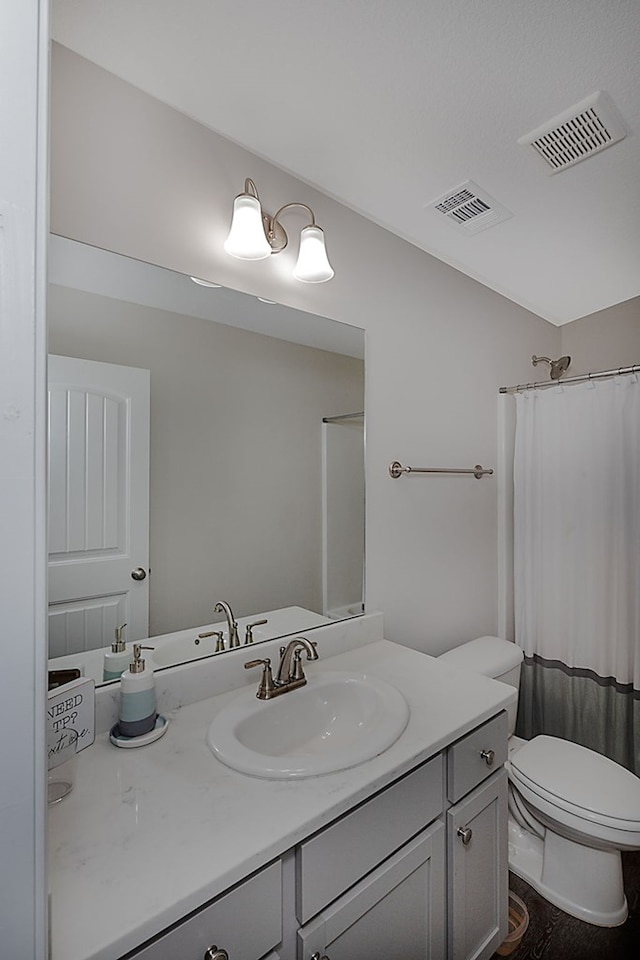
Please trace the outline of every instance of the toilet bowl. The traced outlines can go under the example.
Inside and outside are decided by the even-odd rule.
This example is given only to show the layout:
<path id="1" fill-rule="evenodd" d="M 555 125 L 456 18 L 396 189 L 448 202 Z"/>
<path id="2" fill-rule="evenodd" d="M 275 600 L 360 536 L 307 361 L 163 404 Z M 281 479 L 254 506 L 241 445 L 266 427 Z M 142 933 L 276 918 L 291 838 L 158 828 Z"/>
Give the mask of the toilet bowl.
<path id="1" fill-rule="evenodd" d="M 505 766 L 509 777 L 509 868 L 560 909 L 589 923 L 604 926 L 617 926 L 625 921 L 628 911 L 622 880 L 621 850 L 640 850 L 640 778 L 604 756 L 570 741 L 542 734 L 526 742 L 514 736 L 516 708 L 515 704 L 509 715 L 509 758 Z M 480 637 L 444 654 L 440 658 L 452 668 L 489 676 L 518 688 L 522 651 L 513 644 L 495 637 Z"/>

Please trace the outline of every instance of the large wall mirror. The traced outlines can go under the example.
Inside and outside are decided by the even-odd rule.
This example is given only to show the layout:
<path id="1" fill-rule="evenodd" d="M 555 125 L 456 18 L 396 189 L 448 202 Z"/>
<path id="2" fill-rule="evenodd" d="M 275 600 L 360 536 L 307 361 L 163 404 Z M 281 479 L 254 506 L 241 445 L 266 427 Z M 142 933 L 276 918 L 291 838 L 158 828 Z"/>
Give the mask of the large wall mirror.
<path id="1" fill-rule="evenodd" d="M 203 286 L 179 274 L 53 235 L 50 240 L 48 305 L 50 398 L 49 433 L 49 649 L 51 670 L 79 670 L 99 683 L 109 679 L 105 658 L 119 628 L 130 652 L 131 641 L 149 638 L 150 657 L 158 668 L 229 650 L 229 616 L 216 603 L 228 604 L 238 625 L 238 644 L 252 643 L 309 629 L 364 612 L 364 330 L 226 289 Z"/>

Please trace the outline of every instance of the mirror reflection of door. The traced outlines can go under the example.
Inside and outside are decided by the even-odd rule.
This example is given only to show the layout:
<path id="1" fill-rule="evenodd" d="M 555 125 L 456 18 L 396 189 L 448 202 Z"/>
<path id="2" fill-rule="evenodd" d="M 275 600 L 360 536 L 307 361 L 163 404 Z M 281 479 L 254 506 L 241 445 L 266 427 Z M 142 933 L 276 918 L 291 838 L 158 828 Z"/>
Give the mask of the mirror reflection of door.
<path id="1" fill-rule="evenodd" d="M 149 435 L 150 379 L 149 370 L 51 355 L 49 359 L 49 650 L 52 658 L 107 646 L 113 641 L 116 626 L 126 623 L 125 639 L 132 640 L 148 637 L 149 581 L 148 576 L 149 502 Z"/>

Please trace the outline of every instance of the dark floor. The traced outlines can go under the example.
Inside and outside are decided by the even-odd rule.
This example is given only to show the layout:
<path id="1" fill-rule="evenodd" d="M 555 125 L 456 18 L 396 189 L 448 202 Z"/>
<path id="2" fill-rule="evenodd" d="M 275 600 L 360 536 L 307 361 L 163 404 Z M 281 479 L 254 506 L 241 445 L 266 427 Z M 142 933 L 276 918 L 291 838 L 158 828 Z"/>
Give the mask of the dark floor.
<path id="1" fill-rule="evenodd" d="M 524 901 L 529 911 L 530 923 L 520 945 L 510 956 L 514 960 L 640 960 L 640 852 L 622 854 L 625 889 L 629 908 L 629 917 L 624 925 L 614 928 L 597 927 L 574 918 L 548 903 L 525 882 L 512 874 L 509 875 L 510 889 Z M 495 960 L 501 960 L 496 953 Z"/>

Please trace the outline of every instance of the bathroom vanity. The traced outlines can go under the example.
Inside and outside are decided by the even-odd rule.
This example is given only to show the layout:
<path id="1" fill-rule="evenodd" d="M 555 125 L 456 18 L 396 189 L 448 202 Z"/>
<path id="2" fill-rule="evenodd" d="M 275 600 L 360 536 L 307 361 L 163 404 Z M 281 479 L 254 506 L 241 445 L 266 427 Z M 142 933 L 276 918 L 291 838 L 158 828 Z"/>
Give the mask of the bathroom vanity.
<path id="1" fill-rule="evenodd" d="M 462 677 L 436 659 L 377 638 L 362 636 L 364 618 L 350 632 L 361 635 L 355 648 L 336 654 L 336 638 L 350 629 L 341 624 L 314 631 L 321 660 L 306 666 L 309 678 L 316 671 L 351 671 L 382 680 L 401 691 L 411 708 L 408 724 L 395 743 L 380 755 L 348 770 L 297 780 L 263 779 L 234 771 L 214 757 L 205 741 L 212 719 L 237 697 L 245 651 L 233 651 L 237 669 L 226 666 L 233 689 L 175 708 L 166 738 L 136 750 L 115 750 L 105 732 L 78 760 L 77 784 L 69 797 L 50 811 L 52 960 L 259 960 L 352 960 L 380 956 L 408 960 L 489 958 L 507 933 L 507 813 L 505 761 L 507 750 L 506 708 L 516 692 L 483 677 Z M 304 696 L 304 687 L 284 696 Z"/>

